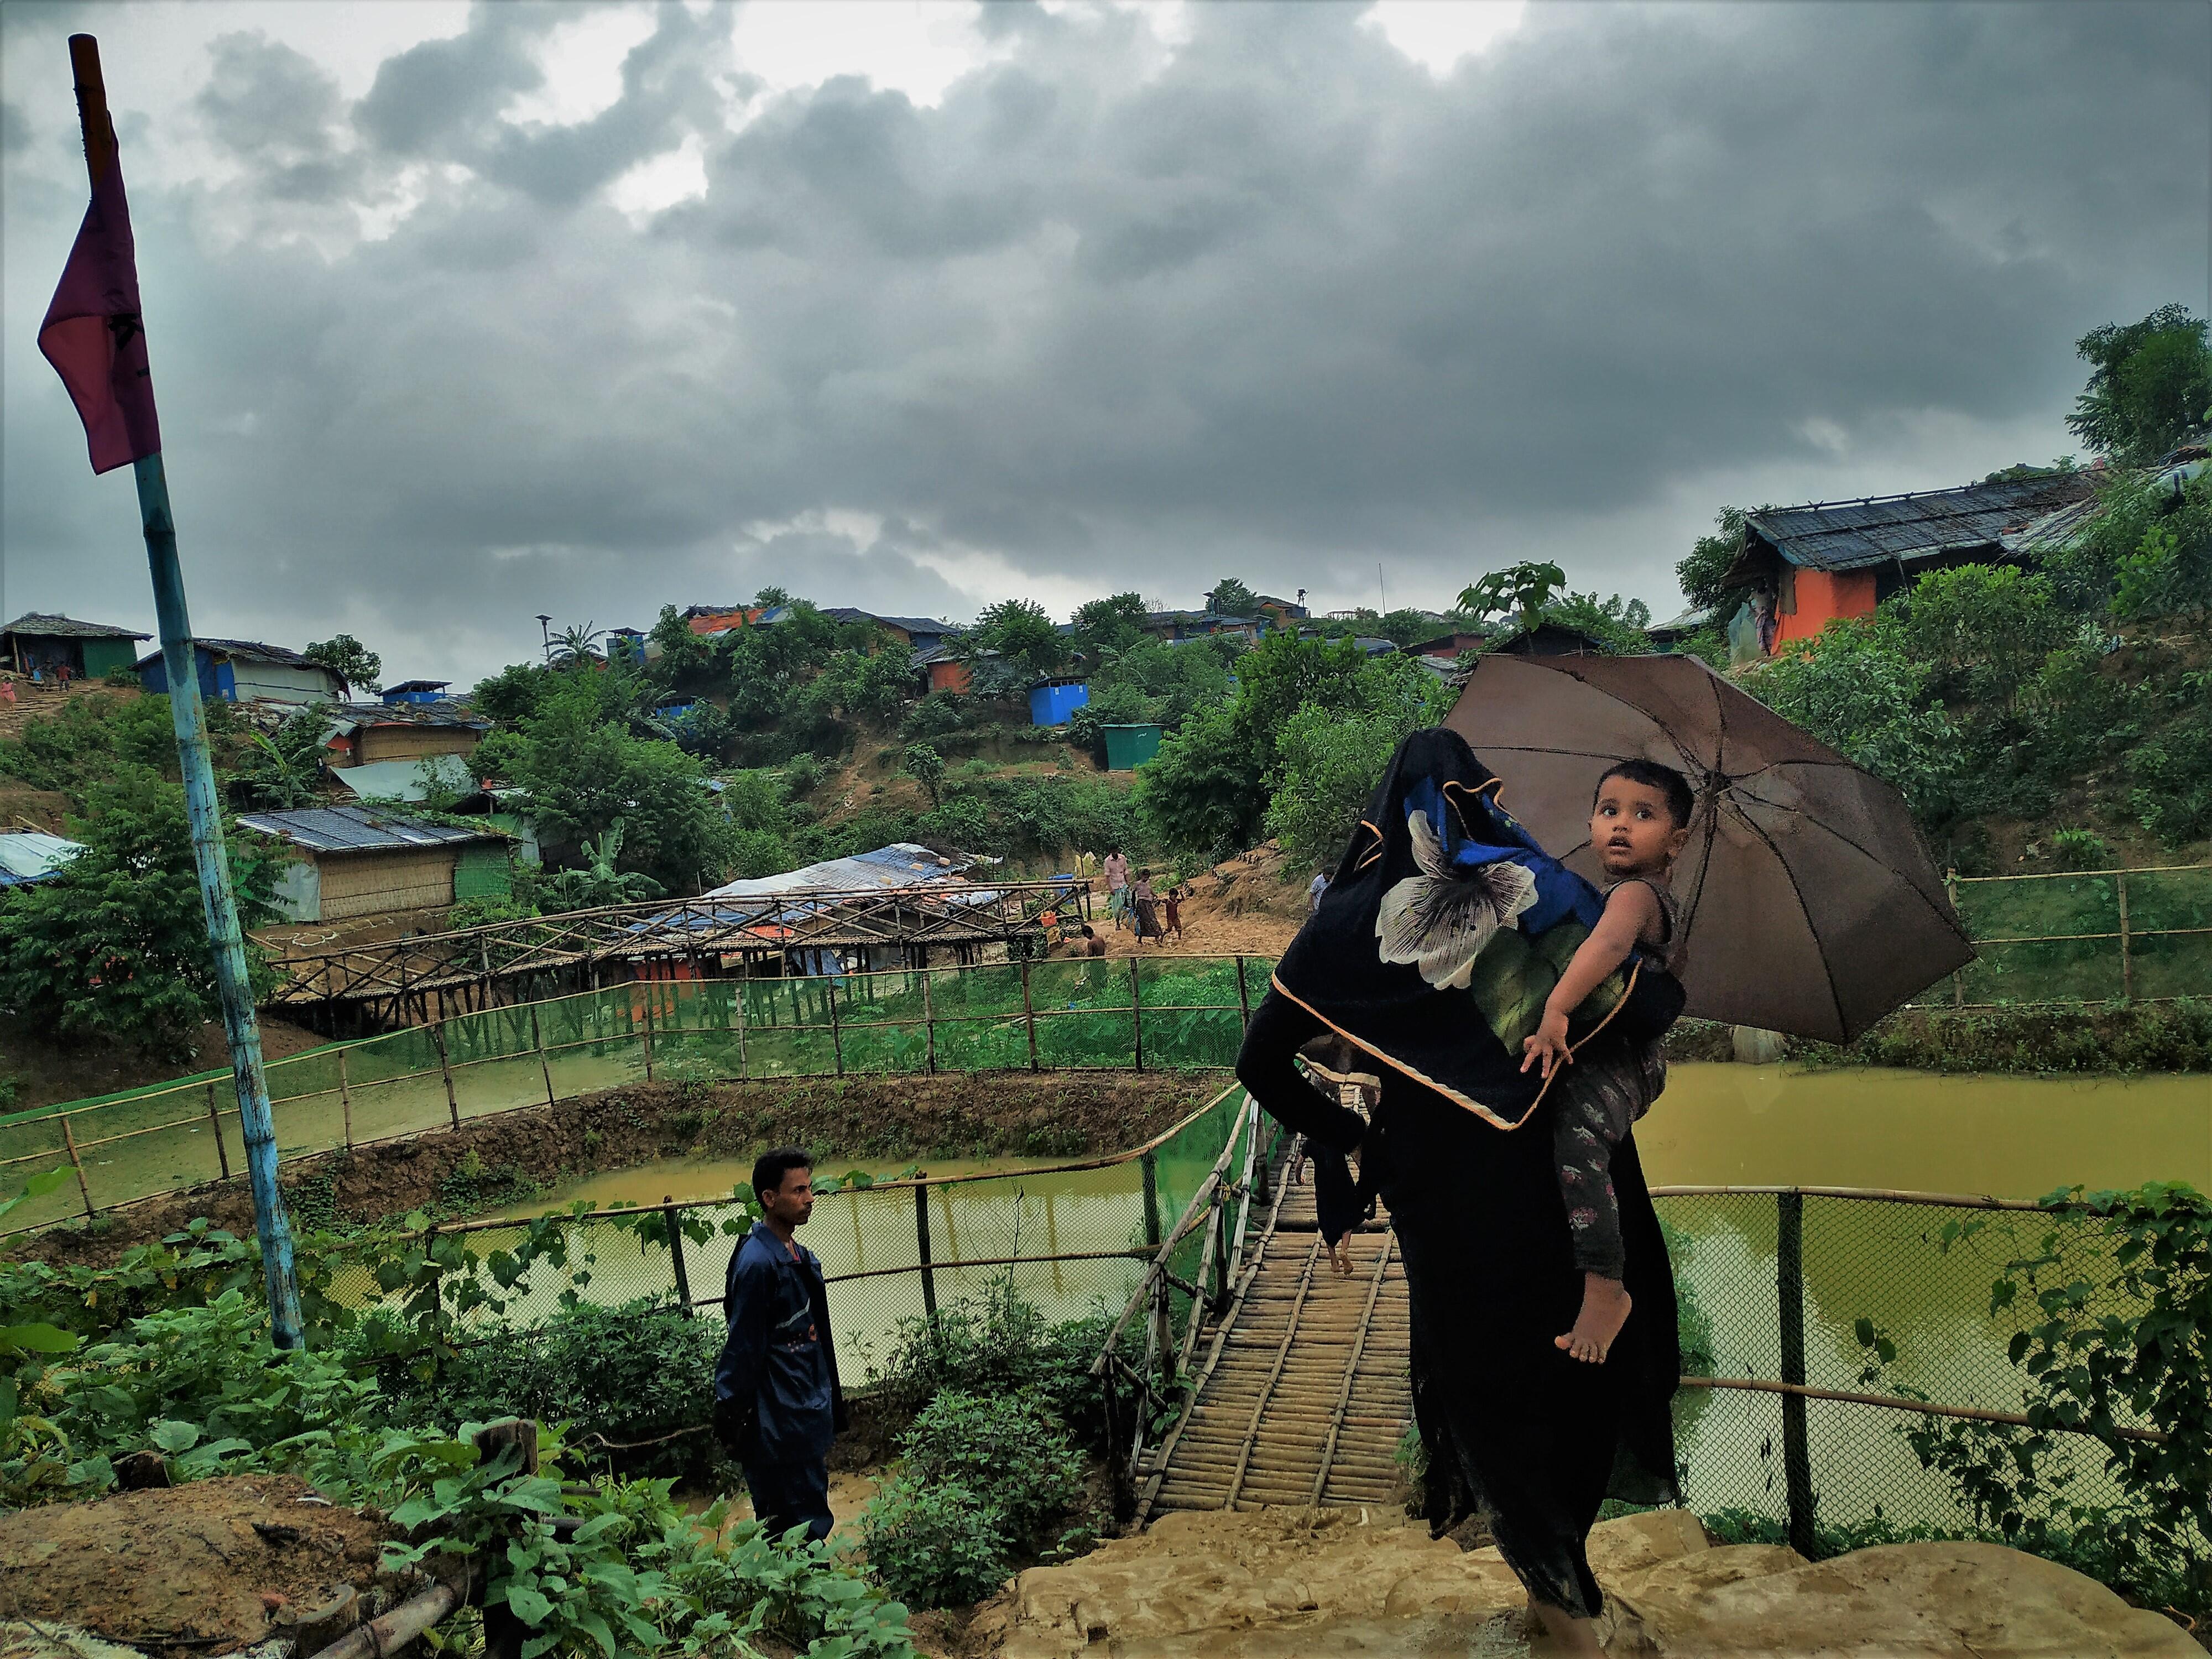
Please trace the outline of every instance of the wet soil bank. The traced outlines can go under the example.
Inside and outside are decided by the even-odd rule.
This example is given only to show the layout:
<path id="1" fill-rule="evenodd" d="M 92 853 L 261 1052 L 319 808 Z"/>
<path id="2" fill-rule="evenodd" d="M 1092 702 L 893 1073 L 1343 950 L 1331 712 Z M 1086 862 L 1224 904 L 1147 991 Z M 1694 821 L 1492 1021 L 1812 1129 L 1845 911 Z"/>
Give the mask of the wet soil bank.
<path id="1" fill-rule="evenodd" d="M 799 1079 L 752 1084 L 640 1084 L 566 1099 L 396 1141 L 285 1163 L 281 1176 L 297 1225 L 363 1224 L 426 1208 L 453 1213 L 514 1203 L 538 1188 L 666 1157 L 745 1154 L 767 1146 L 803 1144 L 825 1162 L 1009 1155 L 1069 1158 L 1122 1151 L 1159 1133 L 1229 1084 L 1225 1072 L 1155 1074 L 1084 1073 Z M 132 1244 L 159 1239 L 199 1216 L 244 1237 L 252 1227 L 251 1197 L 242 1176 L 106 1214 L 88 1231 L 81 1223 L 21 1241 L 14 1249 L 18 1257 L 106 1265 Z"/>

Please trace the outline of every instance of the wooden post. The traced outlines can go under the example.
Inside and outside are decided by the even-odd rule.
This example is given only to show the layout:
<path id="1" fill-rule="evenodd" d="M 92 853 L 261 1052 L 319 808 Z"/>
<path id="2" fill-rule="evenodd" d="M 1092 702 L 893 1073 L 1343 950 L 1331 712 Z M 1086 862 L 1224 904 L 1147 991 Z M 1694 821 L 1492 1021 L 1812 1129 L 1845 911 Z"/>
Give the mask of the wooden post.
<path id="1" fill-rule="evenodd" d="M 934 1031 L 933 975 L 926 965 L 921 970 L 926 1041 L 926 1073 L 934 1076 L 938 1069 Z"/>
<path id="2" fill-rule="evenodd" d="M 216 1085 L 212 1081 L 206 1085 L 206 1097 L 209 1118 L 217 1152 L 221 1178 L 227 1181 L 229 1177 L 230 1172 L 226 1149 L 222 1139 L 218 1112 Z"/>
<path id="3" fill-rule="evenodd" d="M 1793 1190 L 1778 1194 L 1778 1280 L 1781 1382 L 1802 1386 L 1806 1382 L 1804 1290 L 1802 1259 L 1803 1194 Z M 1806 1400 L 1802 1395 L 1784 1395 L 1782 1399 L 1784 1459 L 1790 1545 L 1810 1559 L 1815 1550 L 1814 1496 L 1811 1480 Z"/>
<path id="4" fill-rule="evenodd" d="M 914 1188 L 918 1255 L 926 1316 L 933 1329 L 937 1320 L 938 1308 L 933 1261 L 927 1184 L 918 1182 Z"/>
<path id="5" fill-rule="evenodd" d="M 1139 1159 L 1142 1178 L 1143 1208 L 1147 1249 L 1157 1254 L 1162 1240 L 1158 1187 L 1157 1152 L 1149 1150 L 1142 1153 Z"/>
<path id="6" fill-rule="evenodd" d="M 1140 995 L 1138 959 L 1133 954 L 1129 960 L 1129 975 L 1132 1000 L 1132 1022 L 1134 1069 L 1139 1073 L 1144 1070 L 1141 1030 Z"/>
<path id="7" fill-rule="evenodd" d="M 449 1114 L 453 1127 L 458 1129 L 460 1126 L 457 1098 L 445 1034 L 445 1021 L 442 1015 L 430 1025 L 435 1047 L 438 1053 L 441 1074 L 449 1104 Z"/>
<path id="8" fill-rule="evenodd" d="M 2123 1000 L 2132 1000 L 2132 974 L 2130 923 L 2126 870 L 2116 872 L 2121 971 Z"/>
<path id="9" fill-rule="evenodd" d="M 1956 872 L 1954 868 L 1947 870 L 1945 879 L 1948 897 L 1953 907 L 1954 915 L 1958 915 L 1958 884 Z M 1963 969 L 1954 970 L 1952 975 L 1953 1002 L 1954 1009 L 1964 1006 Z M 1963 927 L 1965 919 L 1960 915 L 1960 920 Z"/>
<path id="10" fill-rule="evenodd" d="M 688 1315 L 693 1306 L 678 1212 L 671 1195 L 664 1194 L 663 1214 L 666 1224 L 675 1282 L 680 1308 Z"/>
<path id="11" fill-rule="evenodd" d="M 76 1144 L 68 1114 L 62 1114 L 60 1119 L 64 1134 L 66 1149 L 77 1182 L 88 1219 L 93 1218 L 95 1212 L 90 1198 L 86 1177 Z"/>
<path id="12" fill-rule="evenodd" d="M 341 1049 L 337 1056 L 337 1064 L 345 1148 L 349 1153 L 353 1146 L 352 1118 L 346 1049 Z"/>
<path id="13" fill-rule="evenodd" d="M 846 1073 L 842 1047 L 842 1030 L 836 995 L 836 981 L 833 976 L 823 980 L 833 1042 L 833 1055 L 836 1074 L 841 1077 Z"/>
<path id="14" fill-rule="evenodd" d="M 638 981 L 645 988 L 645 1024 L 643 1044 L 647 1081 L 653 1081 L 654 1060 L 654 1020 L 653 981 L 649 980 Z"/>
<path id="15" fill-rule="evenodd" d="M 520 1447 L 523 1458 L 516 1473 L 531 1475 L 538 1473 L 538 1425 L 532 1420 L 510 1419 L 486 1425 L 471 1437 L 483 1460 L 489 1462 L 509 1445 Z M 506 1605 L 483 1607 L 483 1626 L 485 1659 L 520 1659 L 532 1629 Z"/>
<path id="16" fill-rule="evenodd" d="M 1251 1014 L 1247 979 L 1246 957 L 1240 954 L 1236 959 L 1237 987 L 1242 1022 L 1244 1027 L 1249 1028 Z"/>
<path id="17" fill-rule="evenodd" d="M 750 957 L 741 958 L 739 975 L 735 983 L 734 1000 L 736 1008 L 738 1043 L 739 1053 L 739 1081 L 749 1079 L 749 1063 L 747 1056 L 747 1018 L 746 1006 L 747 991 L 750 982 Z"/>
<path id="18" fill-rule="evenodd" d="M 1032 996 L 1030 962 L 1025 956 L 1020 964 L 1029 1057 L 1029 1068 L 1033 1073 L 1040 1069 L 1037 1044 L 1036 1021 Z"/>
<path id="19" fill-rule="evenodd" d="M 556 1104 L 556 1095 L 550 1071 L 550 1062 L 542 1038 L 542 1031 L 535 1002 L 529 1006 L 530 1026 L 533 1048 L 539 1060 L 549 1108 Z"/>

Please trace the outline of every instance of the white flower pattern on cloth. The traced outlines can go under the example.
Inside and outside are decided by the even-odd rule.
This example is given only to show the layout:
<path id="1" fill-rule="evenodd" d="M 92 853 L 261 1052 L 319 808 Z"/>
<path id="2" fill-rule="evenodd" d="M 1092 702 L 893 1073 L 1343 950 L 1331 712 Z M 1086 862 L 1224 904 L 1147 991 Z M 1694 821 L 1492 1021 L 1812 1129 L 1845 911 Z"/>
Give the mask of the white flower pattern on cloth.
<path id="1" fill-rule="evenodd" d="M 1407 823 L 1414 860 L 1421 873 L 1397 883 L 1382 896 L 1375 925 L 1381 959 L 1387 963 L 1414 963 L 1431 987 L 1467 989 L 1475 960 L 1499 929 L 1534 904 L 1538 895 L 1533 872 L 1518 863 L 1504 859 L 1461 874 L 1449 866 L 1443 843 L 1423 810 L 1408 813 Z"/>

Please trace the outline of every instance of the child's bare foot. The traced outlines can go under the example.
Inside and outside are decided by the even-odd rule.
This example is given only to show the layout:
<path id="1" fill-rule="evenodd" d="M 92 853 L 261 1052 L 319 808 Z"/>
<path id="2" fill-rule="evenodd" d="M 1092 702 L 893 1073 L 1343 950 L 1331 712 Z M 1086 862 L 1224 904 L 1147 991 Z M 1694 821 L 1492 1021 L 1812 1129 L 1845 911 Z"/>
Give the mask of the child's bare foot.
<path id="1" fill-rule="evenodd" d="M 1530 1595 L 1526 1611 L 1533 1638 L 1530 1651 L 1538 1654 L 1573 1655 L 1601 1655 L 1604 1650 L 1593 1620 L 1572 1617 L 1564 1610 L 1542 1604 Z"/>
<path id="2" fill-rule="evenodd" d="M 1578 1360 L 1592 1364 L 1604 1364 L 1611 1345 L 1622 1328 L 1633 1304 L 1621 1281 L 1586 1272 L 1584 1297 L 1573 1330 L 1555 1339 L 1555 1346 Z"/>

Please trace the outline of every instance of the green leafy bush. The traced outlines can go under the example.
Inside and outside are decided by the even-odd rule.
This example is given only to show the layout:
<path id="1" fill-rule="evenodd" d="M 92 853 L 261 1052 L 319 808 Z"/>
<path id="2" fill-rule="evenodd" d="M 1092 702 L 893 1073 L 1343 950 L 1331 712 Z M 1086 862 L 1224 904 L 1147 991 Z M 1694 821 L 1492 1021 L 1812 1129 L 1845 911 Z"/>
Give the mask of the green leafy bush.
<path id="1" fill-rule="evenodd" d="M 927 1608 L 966 1605 L 994 1594 L 1012 1574 L 1002 1514 L 957 1484 L 930 1486 L 910 1480 L 896 1479 L 884 1483 L 862 1514 L 860 1524 L 871 1573 L 891 1595 L 911 1606 Z"/>
<path id="2" fill-rule="evenodd" d="M 1054 1324 L 1021 1295 L 1009 1273 L 997 1279 L 980 1304 L 941 1309 L 934 1322 L 921 1318 L 901 1322 L 884 1361 L 869 1365 L 869 1379 L 893 1411 L 918 1414 L 943 1390 L 952 1388 L 988 1395 L 1032 1394 L 1059 1419 L 1085 1434 L 1103 1431 L 1103 1395 L 1090 1369 L 1103 1345 L 1107 1321 L 1103 1314 Z"/>
<path id="3" fill-rule="evenodd" d="M 1039 1396 L 1031 1393 L 980 1394 L 949 1389 L 941 1393 L 919 1414 L 900 1443 L 908 1475 L 931 1488 L 963 1487 L 981 1506 L 1003 1516 L 1005 1535 L 1018 1545 L 1033 1548 L 1079 1506 L 1083 1496 L 1083 1464 L 1073 1442 Z"/>
<path id="4" fill-rule="evenodd" d="M 679 1475 L 702 1473 L 714 1464 L 714 1437 L 704 1431 L 711 1407 L 713 1366 L 724 1335 L 720 1322 L 642 1304 L 612 1310 L 586 1304 L 556 1312 L 534 1329 L 507 1329 L 458 1350 L 432 1384 L 416 1386 L 404 1405 L 411 1419 L 444 1420 L 514 1414 L 568 1425 L 568 1437 L 581 1456 L 628 1471 Z"/>
<path id="5" fill-rule="evenodd" d="M 2179 846 L 2212 831 L 2212 670 L 2182 675 L 2172 696 L 2173 716 L 2162 728 L 2142 740 L 2127 756 L 2130 803 L 2144 826 L 2170 845 Z"/>

